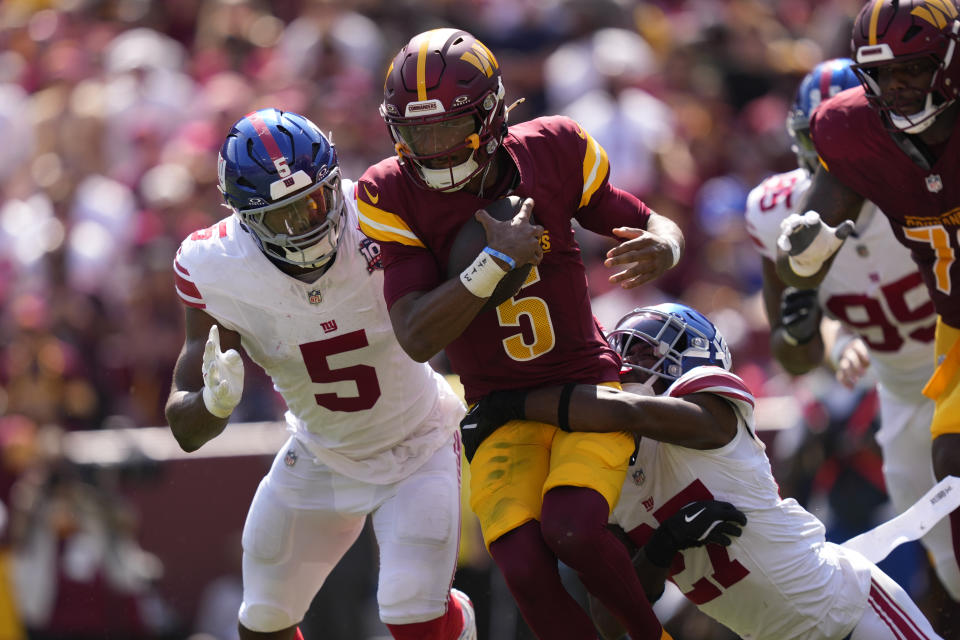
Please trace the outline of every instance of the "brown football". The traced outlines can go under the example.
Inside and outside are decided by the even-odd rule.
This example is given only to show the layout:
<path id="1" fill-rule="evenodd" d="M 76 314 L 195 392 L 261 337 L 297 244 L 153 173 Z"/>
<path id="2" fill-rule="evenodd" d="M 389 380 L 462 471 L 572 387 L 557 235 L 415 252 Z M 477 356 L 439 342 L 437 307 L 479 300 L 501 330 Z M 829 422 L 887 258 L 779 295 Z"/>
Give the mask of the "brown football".
<path id="1" fill-rule="evenodd" d="M 447 270 L 448 278 L 456 277 L 471 264 L 486 245 L 486 238 L 484 228 L 472 215 L 460 228 L 451 246 Z M 529 274 L 532 264 L 526 264 L 509 271 L 498 284 L 494 292 L 482 308 L 481 312 L 497 307 L 517 293 Z M 490 203 L 484 207 L 490 216 L 501 221 L 512 219 L 520 209 L 522 198 L 515 196 L 508 196 Z"/>

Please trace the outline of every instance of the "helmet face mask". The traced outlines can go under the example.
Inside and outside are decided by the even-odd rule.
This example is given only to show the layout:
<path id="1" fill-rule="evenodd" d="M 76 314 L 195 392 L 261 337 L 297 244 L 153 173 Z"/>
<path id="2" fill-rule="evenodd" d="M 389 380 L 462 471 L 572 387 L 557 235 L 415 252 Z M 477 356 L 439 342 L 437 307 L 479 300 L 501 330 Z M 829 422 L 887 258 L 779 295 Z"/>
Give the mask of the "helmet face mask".
<path id="1" fill-rule="evenodd" d="M 793 142 L 792 149 L 797 157 L 798 166 L 812 174 L 816 169 L 818 162 L 818 156 L 810 135 L 810 116 L 821 102 L 847 89 L 859 86 L 860 82 L 853 68 L 853 61 L 846 58 L 839 58 L 818 63 L 803 79 L 797 89 L 786 123 L 787 130 Z"/>
<path id="2" fill-rule="evenodd" d="M 960 62 L 956 45 L 960 39 L 960 21 L 956 0 L 875 0 L 862 9 L 855 22 L 852 43 L 856 63 L 855 68 L 865 89 L 868 100 L 890 129 L 910 134 L 918 134 L 930 127 L 938 116 L 953 104 L 960 92 Z"/>
<path id="3" fill-rule="evenodd" d="M 321 181 L 296 198 L 260 208 L 238 211 L 237 214 L 273 257 L 287 263 L 306 268 L 318 268 L 330 260 L 336 252 L 344 203 L 338 167 Z"/>
<path id="4" fill-rule="evenodd" d="M 218 162 L 219 185 L 226 202 L 270 258 L 302 269 L 316 269 L 328 263 L 335 255 L 340 235 L 344 203 L 335 148 L 312 122 L 294 113 L 265 109 L 249 114 L 235 123 L 222 146 Z"/>
<path id="5" fill-rule="evenodd" d="M 380 113 L 388 127 L 403 170 L 419 187 L 441 191 L 454 191 L 463 187 L 488 166 L 506 131 L 505 93 L 498 64 L 492 53 L 469 33 L 453 29 L 437 29 L 417 35 L 397 54 L 387 73 Z"/>
<path id="6" fill-rule="evenodd" d="M 608 335 L 608 344 L 620 355 L 623 364 L 622 375 L 623 382 L 638 382 L 656 394 L 662 393 L 680 376 L 698 366 L 713 365 L 729 370 L 732 359 L 723 337 L 716 328 L 705 316 L 685 305 L 668 303 L 660 305 L 635 309 L 619 321 L 615 330 Z"/>

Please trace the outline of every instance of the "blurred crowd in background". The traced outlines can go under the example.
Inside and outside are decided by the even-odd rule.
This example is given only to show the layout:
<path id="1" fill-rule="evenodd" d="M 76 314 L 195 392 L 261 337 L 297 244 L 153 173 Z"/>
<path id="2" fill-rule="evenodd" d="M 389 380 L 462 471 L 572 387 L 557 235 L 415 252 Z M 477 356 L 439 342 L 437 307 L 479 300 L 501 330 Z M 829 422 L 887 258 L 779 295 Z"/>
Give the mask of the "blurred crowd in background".
<path id="1" fill-rule="evenodd" d="M 598 318 L 608 327 L 632 307 L 676 298 L 703 311 L 722 329 L 734 354 L 734 368 L 761 398 L 796 397 L 800 411 L 777 414 L 777 431 L 764 432 L 784 496 L 794 496 L 824 520 L 833 536 L 842 540 L 888 516 L 875 444 L 876 405 L 871 389 L 840 389 L 826 370 L 792 381 L 770 358 L 760 289 L 760 259 L 745 232 L 742 215 L 748 191 L 768 175 L 797 167 L 784 124 L 795 88 L 804 74 L 822 59 L 849 55 L 850 26 L 863 0 L 164 0 L 4 0 L 0 5 L 0 531 L 0 576 L 6 573 L 11 585 L 0 589 L 0 639 L 24 637 L 3 629 L 4 607 L 13 607 L 32 638 L 234 638 L 239 575 L 199 576 L 203 598 L 183 600 L 171 586 L 170 559 L 145 541 L 143 505 L 125 495 L 125 487 L 164 482 L 164 467 L 139 460 L 109 467 L 78 464 L 63 453 L 63 435 L 73 431 L 164 426 L 163 406 L 182 339 L 182 309 L 173 288 L 172 259 L 181 238 L 228 215 L 216 186 L 216 154 L 230 124 L 253 109 L 271 106 L 302 113 L 333 134 L 344 175 L 353 178 L 393 150 L 378 110 L 386 65 L 413 33 L 440 26 L 464 27 L 488 45 L 501 63 L 508 103 L 525 98 L 509 115 L 514 122 L 556 112 L 572 116 L 608 150 L 613 181 L 682 225 L 688 246 L 682 262 L 658 282 L 627 293 L 609 285 L 602 257 L 612 242 L 587 233 L 579 234 Z M 312 614 L 330 638 L 376 638 L 374 559 L 361 547 L 340 579 L 340 602 L 327 615 L 320 597 Z M 478 605 L 482 639 L 527 637 L 468 522 L 460 580 Z M 257 367 L 248 367 L 245 394 L 233 421 L 278 420 L 283 405 Z M 907 546 L 897 566 L 884 565 L 922 604 L 928 585 L 924 559 Z M 729 634 L 693 614 L 678 613 L 674 627 L 683 638 L 730 638 Z M 239 558 L 240 505 L 234 526 L 212 553 Z M 192 513 L 165 513 L 167 520 L 188 529 Z M 358 631 L 356 614 L 373 621 L 370 630 Z M 349 590 L 357 594 L 349 608 L 341 604 Z"/>

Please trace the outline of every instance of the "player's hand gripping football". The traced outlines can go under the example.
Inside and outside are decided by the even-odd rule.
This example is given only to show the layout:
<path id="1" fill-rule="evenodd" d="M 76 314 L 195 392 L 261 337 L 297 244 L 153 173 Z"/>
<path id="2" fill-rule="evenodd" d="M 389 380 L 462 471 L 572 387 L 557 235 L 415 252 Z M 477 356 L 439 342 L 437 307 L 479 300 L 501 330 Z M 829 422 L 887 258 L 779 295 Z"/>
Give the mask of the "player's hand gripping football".
<path id="1" fill-rule="evenodd" d="M 227 418 L 239 402 L 243 391 L 244 375 L 243 363 L 239 353 L 234 349 L 230 349 L 225 352 L 221 350 L 218 325 L 213 324 L 210 329 L 203 356 L 202 373 L 204 385 L 202 392 L 203 403 L 211 414 L 221 418 Z"/>
<path id="2" fill-rule="evenodd" d="M 703 500 L 687 504 L 661 524 L 644 547 L 644 551 L 649 561 L 657 567 L 666 568 L 670 566 L 676 553 L 681 550 L 711 544 L 726 546 L 731 544 L 731 537 L 739 537 L 747 521 L 746 516 L 730 503 L 712 500 Z"/>
<path id="3" fill-rule="evenodd" d="M 846 219 L 835 227 L 831 227 L 822 221 L 818 212 L 810 210 L 801 215 L 794 213 L 783 220 L 780 226 L 781 232 L 777 242 L 779 248 L 788 253 L 790 266 L 799 277 L 810 277 L 817 273 L 828 259 L 840 248 L 844 241 L 855 229 L 854 223 Z"/>
<path id="4" fill-rule="evenodd" d="M 783 328 L 786 333 L 785 338 L 787 342 L 794 346 L 806 344 L 819 334 L 822 312 L 818 302 L 816 289 L 799 289 L 788 287 L 782 292 L 780 313 Z"/>
<path id="5" fill-rule="evenodd" d="M 471 462 L 480 444 L 501 425 L 512 420 L 521 420 L 525 418 L 525 400 L 527 391 L 499 391 L 493 392 L 482 398 L 473 406 L 460 423 L 462 445 L 466 459 Z"/>
<path id="6" fill-rule="evenodd" d="M 633 288 L 657 278 L 675 265 L 679 257 L 679 246 L 658 235 L 642 229 L 630 227 L 617 227 L 612 230 L 615 235 L 624 240 L 618 245 L 610 249 L 604 262 L 605 267 L 627 266 L 609 277 L 609 282 L 620 285 L 624 289 Z"/>
<path id="7" fill-rule="evenodd" d="M 530 198 L 525 198 L 518 213 L 510 220 L 501 222 L 495 219 L 482 209 L 476 213 L 476 219 L 483 226 L 489 247 L 502 253 L 513 259 L 516 267 L 528 264 L 538 265 L 542 259 L 543 255 L 540 239 L 544 229 L 541 225 L 531 223 L 530 219 L 534 206 L 534 201 Z M 509 265 L 500 265 L 509 270 Z"/>

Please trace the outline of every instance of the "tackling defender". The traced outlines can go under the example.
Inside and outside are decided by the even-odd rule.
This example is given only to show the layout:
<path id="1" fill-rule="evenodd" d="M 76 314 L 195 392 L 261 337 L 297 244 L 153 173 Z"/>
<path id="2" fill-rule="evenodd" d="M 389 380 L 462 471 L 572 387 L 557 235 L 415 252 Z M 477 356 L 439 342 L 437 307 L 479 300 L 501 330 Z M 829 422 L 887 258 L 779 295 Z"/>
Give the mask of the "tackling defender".
<path id="1" fill-rule="evenodd" d="M 904 590 L 859 553 L 825 541 L 824 525 L 792 499 L 781 499 L 763 444 L 755 435 L 754 397 L 741 378 L 730 372 L 731 357 L 722 335 L 705 316 L 685 305 L 669 303 L 634 310 L 623 318 L 607 339 L 624 361 L 623 391 L 596 386 L 572 384 L 526 392 L 498 392 L 478 402 L 463 420 L 464 446 L 467 453 L 506 420 L 542 420 L 570 431 L 606 432 L 626 428 L 641 438 L 637 456 L 611 518 L 643 552 L 636 555 L 636 570 L 651 584 L 655 576 L 672 580 L 692 603 L 739 635 L 756 640 L 932 640 L 940 638 Z M 742 522 L 733 514 L 719 514 L 708 505 L 689 505 L 702 499 L 732 502 L 747 518 L 741 534 L 724 547 L 713 544 L 686 548 L 670 533 L 676 526 L 678 512 L 688 525 L 703 517 L 716 527 Z M 619 638 L 623 630 L 599 610 L 596 615 L 607 638 Z"/>
<path id="2" fill-rule="evenodd" d="M 470 598 L 450 588 L 456 564 L 459 535 L 460 444 L 454 428 L 464 408 L 446 382 L 427 365 L 410 361 L 394 337 L 383 298 L 378 245 L 359 232 L 351 182 L 341 179 L 335 148 L 313 122 L 293 113 L 264 108 L 237 120 L 223 143 L 218 160 L 219 186 L 232 215 L 184 240 L 174 262 L 177 292 L 186 306 L 186 339 L 175 369 L 165 415 L 183 450 L 194 451 L 224 430 L 244 388 L 241 348 L 268 373 L 287 404 L 286 421 L 290 435 L 255 494 L 243 531 L 243 602 L 238 616 L 241 640 L 288 640 L 301 637 L 296 627 L 327 576 L 360 534 L 367 516 L 371 517 L 380 552 L 378 600 L 380 616 L 396 640 L 475 640 L 476 630 Z"/>

